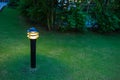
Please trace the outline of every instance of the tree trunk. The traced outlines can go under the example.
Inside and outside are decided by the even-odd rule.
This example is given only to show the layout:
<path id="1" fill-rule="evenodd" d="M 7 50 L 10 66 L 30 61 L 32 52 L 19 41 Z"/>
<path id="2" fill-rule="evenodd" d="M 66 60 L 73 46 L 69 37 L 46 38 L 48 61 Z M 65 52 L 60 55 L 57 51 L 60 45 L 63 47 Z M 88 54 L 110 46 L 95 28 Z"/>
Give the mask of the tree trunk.
<path id="1" fill-rule="evenodd" d="M 50 21 L 49 13 L 48 12 L 47 18 L 47 22 L 48 30 L 50 31 L 51 30 Z"/>

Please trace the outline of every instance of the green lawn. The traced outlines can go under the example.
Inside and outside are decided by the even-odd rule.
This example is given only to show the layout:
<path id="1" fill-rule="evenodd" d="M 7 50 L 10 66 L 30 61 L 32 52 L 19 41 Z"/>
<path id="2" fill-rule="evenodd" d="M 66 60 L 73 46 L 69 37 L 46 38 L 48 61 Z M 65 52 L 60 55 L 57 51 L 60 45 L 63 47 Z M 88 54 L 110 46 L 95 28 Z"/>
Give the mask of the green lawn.
<path id="1" fill-rule="evenodd" d="M 29 67 L 30 63 L 30 61 L 29 41 L 26 36 L 26 30 L 30 27 L 29 24 L 25 24 L 25 23 L 19 16 L 18 11 L 12 9 L 6 8 L 1 12 L 0 13 L 0 80 L 120 80 L 120 35 L 119 33 L 115 34 L 107 34 L 105 35 L 97 34 L 89 32 L 84 34 L 76 33 L 66 33 L 48 32 L 40 28 L 38 28 L 40 32 L 40 37 L 37 41 L 37 71 L 35 72 L 31 72 Z"/>

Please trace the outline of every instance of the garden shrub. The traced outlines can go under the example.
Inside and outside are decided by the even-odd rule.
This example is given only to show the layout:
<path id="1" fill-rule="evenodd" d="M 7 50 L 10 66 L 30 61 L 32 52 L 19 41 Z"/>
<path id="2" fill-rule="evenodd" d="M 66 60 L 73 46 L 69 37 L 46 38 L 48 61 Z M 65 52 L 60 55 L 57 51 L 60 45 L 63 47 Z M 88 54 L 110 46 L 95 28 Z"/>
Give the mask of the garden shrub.
<path id="1" fill-rule="evenodd" d="M 20 8 L 19 6 L 21 14 L 28 19 L 32 21 L 40 24 L 45 24 L 43 25 L 48 26 L 46 27 L 50 30 L 53 24 L 53 19 L 54 21 L 53 17 L 54 19 L 54 4 L 55 6 L 54 2 L 51 2 L 55 0 L 53 0 L 20 0 Z"/>
<path id="2" fill-rule="evenodd" d="M 8 6 L 16 8 L 19 4 L 19 0 L 9 0 Z"/>
<path id="3" fill-rule="evenodd" d="M 97 23 L 97 27 L 95 27 L 95 28 L 97 31 L 102 32 L 110 32 L 114 31 L 118 29 L 120 29 L 120 19 L 118 11 L 119 11 L 119 7 L 117 3 L 117 5 L 118 7 L 115 6 L 116 3 L 110 2 L 106 4 L 104 4 L 104 0 L 93 0 L 95 4 L 96 5 L 89 9 L 92 11 L 87 11 L 83 10 L 86 9 L 88 4 L 86 1 L 86 6 L 80 6 L 80 4 L 83 5 L 82 3 L 77 3 L 76 1 L 75 5 L 74 3 L 75 7 L 71 7 L 68 11 L 68 6 L 64 7 L 65 6 L 60 7 L 56 0 L 20 0 L 20 4 L 19 8 L 22 15 L 28 19 L 32 21 L 36 22 L 40 24 L 44 24 L 50 30 L 59 30 L 63 31 L 70 30 L 74 31 L 75 30 L 82 32 L 87 30 L 86 23 L 86 16 L 90 16 L 95 22 L 95 26 L 96 26 Z M 94 28 L 94 23 L 92 23 L 93 27 Z M 114 9 L 113 7 L 112 9 L 113 5 L 114 3 Z M 13 1 L 18 1 L 16 0 L 15 0 Z M 117 15 L 116 13 L 117 11 Z M 88 13 L 89 12 L 91 13 Z"/>
<path id="4" fill-rule="evenodd" d="M 31 21 L 38 22 L 44 22 L 46 19 L 46 13 L 44 12 L 46 12 L 44 8 L 42 7 L 44 6 L 43 1 L 39 0 L 36 2 L 33 0 L 20 0 L 20 4 L 19 8 L 22 15 L 27 18 L 31 20 Z"/>
<path id="5" fill-rule="evenodd" d="M 101 3 L 100 2 L 96 0 L 97 2 L 96 1 L 96 6 L 97 7 L 93 8 L 93 13 L 91 14 L 93 18 L 97 21 L 98 26 L 97 30 L 100 32 L 112 32 L 118 30 L 116 29 L 120 29 L 120 25 L 119 22 L 120 24 L 120 19 L 114 12 L 113 6 L 112 8 L 113 3 L 106 4 L 106 7 L 105 4 Z"/>
<path id="6" fill-rule="evenodd" d="M 60 12 L 59 10 L 59 15 L 55 15 L 57 16 L 56 24 L 59 29 L 63 31 L 70 31 L 68 30 L 73 31 L 78 31 L 82 32 L 86 30 L 85 25 L 85 20 L 86 14 L 80 10 L 80 7 L 75 7 L 77 8 L 72 7 L 72 8 L 69 9 L 71 10 L 65 9 Z"/>
<path id="7" fill-rule="evenodd" d="M 76 7 L 76 9 L 72 8 L 71 9 L 68 14 L 67 16 L 67 20 L 69 25 L 68 26 L 69 28 L 78 30 L 79 31 L 85 31 L 85 23 L 84 19 L 85 21 L 85 16 L 86 16 L 84 12 L 81 11 L 79 7 Z"/>

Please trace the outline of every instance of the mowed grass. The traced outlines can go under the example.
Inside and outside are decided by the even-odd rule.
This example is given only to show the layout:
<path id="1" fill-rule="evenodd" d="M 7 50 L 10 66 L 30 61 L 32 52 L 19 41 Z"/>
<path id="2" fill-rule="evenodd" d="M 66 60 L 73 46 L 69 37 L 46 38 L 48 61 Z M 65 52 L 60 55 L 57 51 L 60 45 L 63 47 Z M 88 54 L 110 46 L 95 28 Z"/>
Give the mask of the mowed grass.
<path id="1" fill-rule="evenodd" d="M 30 69 L 30 52 L 29 47 L 30 49 L 29 39 L 27 39 L 26 34 L 26 30 L 31 26 L 27 24 L 22 20 L 20 18 L 17 10 L 12 9 L 8 8 L 6 8 L 1 12 L 0 13 L 0 80 L 120 80 L 120 35 L 119 33 L 115 34 L 108 34 L 104 35 L 92 33 L 89 32 L 84 34 L 76 33 L 65 33 L 49 32 L 37 27 L 38 28 L 40 32 L 40 36 L 38 40 L 37 41 L 37 68 L 36 72 L 31 72 Z"/>

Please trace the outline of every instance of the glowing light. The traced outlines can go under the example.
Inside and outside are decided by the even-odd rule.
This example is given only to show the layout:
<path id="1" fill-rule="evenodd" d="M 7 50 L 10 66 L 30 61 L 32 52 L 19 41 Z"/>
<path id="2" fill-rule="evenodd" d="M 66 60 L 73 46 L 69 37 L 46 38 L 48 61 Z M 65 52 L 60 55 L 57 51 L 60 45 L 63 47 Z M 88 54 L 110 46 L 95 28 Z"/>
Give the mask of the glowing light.
<path id="1" fill-rule="evenodd" d="M 30 39 L 37 39 L 39 36 L 39 32 L 33 27 L 31 28 L 27 31 L 27 37 Z"/>

